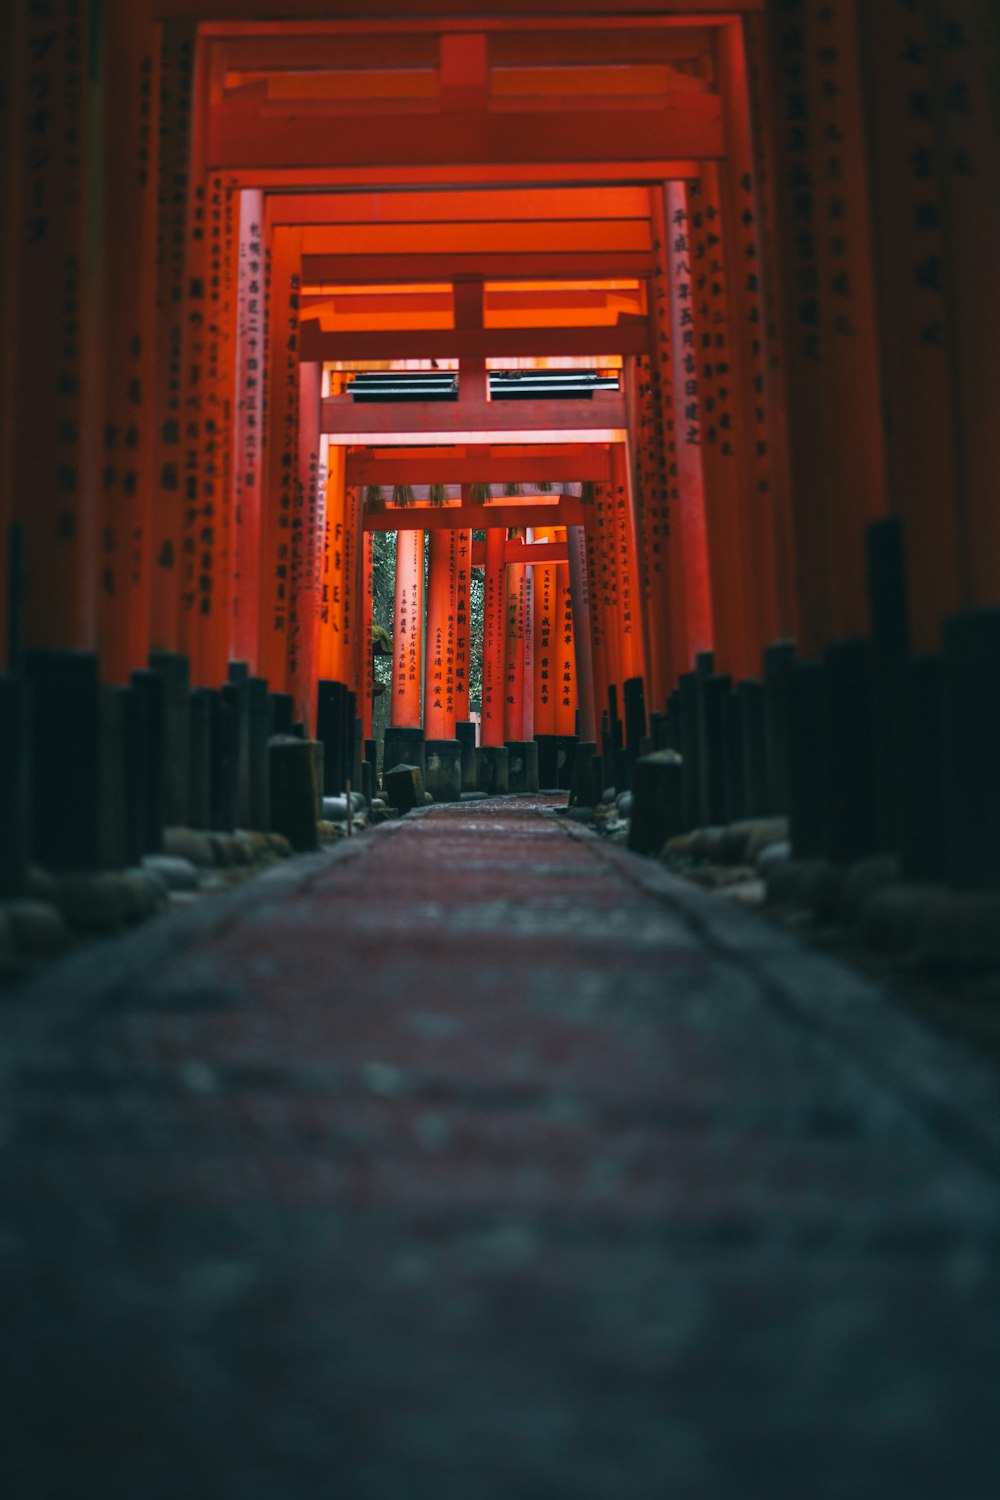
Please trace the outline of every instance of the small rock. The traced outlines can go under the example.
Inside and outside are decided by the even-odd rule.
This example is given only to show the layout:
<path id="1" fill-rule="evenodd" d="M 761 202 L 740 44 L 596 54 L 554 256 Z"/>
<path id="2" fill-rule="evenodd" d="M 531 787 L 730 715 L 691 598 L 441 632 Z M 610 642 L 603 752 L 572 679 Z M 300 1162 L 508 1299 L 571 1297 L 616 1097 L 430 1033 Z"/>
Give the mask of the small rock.
<path id="1" fill-rule="evenodd" d="M 118 872 L 104 871 L 100 872 L 67 874 L 58 879 L 58 905 L 65 919 L 73 929 L 100 932 L 114 931 L 126 920 L 130 905 L 130 894 L 127 890 L 124 876 Z"/>
<path id="2" fill-rule="evenodd" d="M 184 827 L 170 827 L 164 831 L 164 853 L 186 859 L 196 866 L 206 868 L 214 863 L 213 848 L 209 836 L 192 829 Z"/>
<path id="3" fill-rule="evenodd" d="M 371 807 L 374 809 L 383 809 L 387 804 L 383 798 L 377 796 L 372 798 Z"/>
<path id="4" fill-rule="evenodd" d="M 266 835 L 268 846 L 271 852 L 283 858 L 291 857 L 293 850 L 290 842 L 283 834 L 272 832 Z"/>
<path id="5" fill-rule="evenodd" d="M 460 794 L 460 800 L 463 802 L 474 802 L 487 800 L 487 793 L 475 790 L 473 791 L 465 791 Z"/>
<path id="6" fill-rule="evenodd" d="M 593 824 L 595 820 L 595 809 L 577 805 L 567 809 L 565 815 L 569 820 L 583 824 Z"/>
<path id="7" fill-rule="evenodd" d="M 429 791 L 425 791 L 423 800 L 424 800 L 425 805 L 433 805 L 435 799 Z"/>
<path id="8" fill-rule="evenodd" d="M 860 929 L 862 940 L 872 949 L 899 955 L 911 952 L 917 945 L 930 909 L 945 899 L 947 893 L 943 887 L 928 885 L 891 884 L 882 886 L 868 895 L 861 914 Z"/>
<path id="9" fill-rule="evenodd" d="M 843 920 L 853 925 L 858 923 L 861 919 L 866 902 L 875 891 L 899 881 L 899 862 L 896 857 L 883 855 L 857 861 L 850 867 L 842 888 L 839 911 Z"/>
<path id="10" fill-rule="evenodd" d="M 329 823 L 347 821 L 349 806 L 346 795 L 324 797 L 322 804 L 324 820 Z"/>
<path id="11" fill-rule="evenodd" d="M 406 812 L 425 803 L 423 776 L 419 767 L 406 764 L 398 764 L 385 774 L 385 789 L 387 800 L 401 812 Z"/>
<path id="12" fill-rule="evenodd" d="M 198 880 L 197 869 L 191 861 L 180 857 L 163 854 L 148 854 L 143 857 L 142 868 L 160 880 L 168 891 L 191 890 L 196 888 Z"/>
<path id="13" fill-rule="evenodd" d="M 760 850 L 755 859 L 755 869 L 766 880 L 768 871 L 774 866 L 785 862 L 791 859 L 791 844 L 786 840 L 768 844 Z"/>
<path id="14" fill-rule="evenodd" d="M 766 872 L 768 903 L 807 907 L 813 907 L 812 893 L 815 884 L 825 869 L 825 861 L 790 858 L 783 861 L 775 860 Z"/>
<path id="15" fill-rule="evenodd" d="M 13 947 L 21 959 L 53 959 L 73 947 L 73 937 L 58 907 L 48 901 L 10 901 L 4 913 Z"/>
<path id="16" fill-rule="evenodd" d="M 601 800 L 602 804 L 610 805 L 615 803 L 616 799 L 616 789 L 613 787 L 605 789 L 602 793 Z"/>
<path id="17" fill-rule="evenodd" d="M 126 870 L 121 878 L 124 903 L 124 917 L 126 921 L 136 921 L 143 920 L 155 914 L 166 903 L 166 894 L 160 880 L 153 874 L 142 869 Z"/>
<path id="18" fill-rule="evenodd" d="M 996 893 L 950 893 L 927 903 L 915 952 L 917 962 L 940 967 L 963 969 L 975 969 L 1000 965 L 1000 896 Z"/>
<path id="19" fill-rule="evenodd" d="M 634 797 L 631 791 L 626 790 L 618 794 L 616 803 L 619 815 L 623 818 L 629 818 L 632 814 L 634 802 Z"/>
<path id="20" fill-rule="evenodd" d="M 747 864 L 756 865 L 757 860 L 764 851 L 788 840 L 788 820 L 784 817 L 753 820 L 751 833 L 747 841 L 744 857 Z"/>

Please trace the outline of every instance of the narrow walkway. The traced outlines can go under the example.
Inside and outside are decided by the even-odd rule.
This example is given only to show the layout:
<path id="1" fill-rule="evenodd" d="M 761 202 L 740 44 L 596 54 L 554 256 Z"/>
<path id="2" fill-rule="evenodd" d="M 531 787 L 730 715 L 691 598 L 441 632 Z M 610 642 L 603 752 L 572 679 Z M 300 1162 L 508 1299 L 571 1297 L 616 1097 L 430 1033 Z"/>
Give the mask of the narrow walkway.
<path id="1" fill-rule="evenodd" d="M 6 1500 L 699 1500 L 995 1500 L 1000 1484 L 995 1418 L 1000 1367 L 1000 1235 L 997 1076 L 986 1063 L 931 1035 L 860 980 L 761 922 L 566 824 L 542 798 L 429 810 L 78 958 L 5 1003 L 0 1124 L 0 1284 L 3 1288 L 0 1489 Z"/>

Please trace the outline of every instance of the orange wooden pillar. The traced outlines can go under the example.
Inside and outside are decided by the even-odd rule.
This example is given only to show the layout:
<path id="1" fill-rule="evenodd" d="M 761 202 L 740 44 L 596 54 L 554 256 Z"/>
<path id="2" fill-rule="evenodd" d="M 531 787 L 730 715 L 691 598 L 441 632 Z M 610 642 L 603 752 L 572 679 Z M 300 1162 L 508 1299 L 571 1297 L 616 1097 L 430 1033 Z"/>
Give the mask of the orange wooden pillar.
<path id="1" fill-rule="evenodd" d="M 343 601 L 349 584 L 345 569 L 345 537 L 350 503 L 345 480 L 345 450 L 342 445 L 328 444 L 321 538 L 319 621 L 319 676 L 326 680 L 345 682 L 348 671 L 344 641 Z"/>
<path id="2" fill-rule="evenodd" d="M 197 599 L 198 651 L 201 679 L 206 686 L 220 685 L 227 677 L 230 654 L 232 598 L 232 485 L 233 439 L 232 416 L 235 393 L 237 233 L 237 198 L 216 172 L 205 180 L 205 230 L 203 243 L 205 340 L 204 386 L 201 404 L 201 489 L 197 528 Z"/>
<path id="3" fill-rule="evenodd" d="M 320 462 L 320 419 L 322 368 L 315 362 L 303 362 L 299 367 L 299 412 L 297 458 L 297 483 L 292 510 L 290 600 L 288 619 L 288 688 L 295 700 L 294 717 L 310 731 L 314 721 L 319 672 L 318 651 L 320 524 L 319 474 Z"/>
<path id="4" fill-rule="evenodd" d="M 506 581 L 506 530 L 492 527 L 486 530 L 486 556 L 484 582 L 484 606 L 481 731 L 480 741 L 483 746 L 498 747 L 504 744 Z"/>
<path id="5" fill-rule="evenodd" d="M 779 10 L 769 16 L 771 107 L 776 121 L 776 196 L 780 228 L 790 447 L 790 478 L 793 501 L 797 599 L 801 644 L 807 654 L 816 654 L 834 639 L 865 633 L 868 627 L 865 543 L 866 525 L 886 513 L 886 481 L 879 337 L 873 271 L 868 169 L 865 157 L 855 7 L 823 0 L 803 0 L 799 25 L 789 26 Z"/>
<path id="6" fill-rule="evenodd" d="M 521 742 L 524 738 L 525 650 L 524 620 L 525 600 L 525 565 L 521 563 L 509 563 L 506 568 L 505 588 L 504 719 L 504 742 Z"/>
<path id="7" fill-rule="evenodd" d="M 568 736 L 574 734 L 576 725 L 576 711 L 578 703 L 573 624 L 573 604 L 569 562 L 561 562 L 556 565 L 557 617 L 558 623 L 556 641 L 557 682 L 558 692 L 556 707 L 556 734 Z"/>
<path id="8" fill-rule="evenodd" d="M 604 673 L 603 698 L 595 707 L 599 727 L 602 714 L 609 709 L 609 691 L 614 687 L 620 705 L 623 677 L 621 671 L 621 643 L 619 631 L 619 611 L 618 580 L 615 553 L 615 509 L 613 485 L 595 484 L 591 510 L 587 517 L 588 528 L 592 528 L 594 544 L 594 581 L 596 588 L 595 606 L 600 615 L 599 633 L 602 649 Z"/>
<path id="9" fill-rule="evenodd" d="M 976 606 L 1000 603 L 1000 507 L 997 503 L 997 477 L 1000 472 L 1000 437 L 997 411 L 1000 398 L 1000 278 L 997 271 L 1000 254 L 1000 141 L 997 130 L 997 59 L 1000 48 L 995 7 L 986 0 L 940 0 L 935 9 L 943 35 L 939 84 L 940 138 L 946 163 L 945 190 L 949 308 L 956 358 L 954 383 L 963 604 Z M 919 274 L 934 277 L 924 264 Z"/>
<path id="10" fill-rule="evenodd" d="M 7 5 L 0 9 L 0 670 L 10 666 L 8 632 L 11 603 L 9 542 L 13 513 L 14 482 L 13 478 L 14 442 L 17 423 L 17 381 L 16 377 L 18 288 L 21 242 L 22 177 L 27 165 L 21 137 L 22 99 L 27 80 L 22 65 L 24 55 L 23 30 L 27 13 L 22 5 Z"/>
<path id="11" fill-rule="evenodd" d="M 102 454 L 101 511 L 98 558 L 98 635 L 103 679 L 116 684 L 126 684 L 132 671 L 146 665 L 151 641 L 151 581 L 153 449 L 156 417 L 153 401 L 154 350 L 156 333 L 157 177 L 159 130 L 156 79 L 159 61 L 157 36 L 146 4 L 114 0 L 105 16 L 106 90 L 116 107 L 105 110 L 105 172 L 109 184 L 105 270 L 105 410 L 101 426 Z"/>
<path id="12" fill-rule="evenodd" d="M 300 301 L 301 231 L 280 225 L 272 230 L 268 261 L 267 394 L 265 460 L 260 553 L 260 636 L 258 650 L 259 671 L 266 677 L 272 691 L 286 691 L 288 683 L 289 625 L 291 598 L 292 529 L 298 479 L 299 377 L 298 349 Z"/>
<path id="13" fill-rule="evenodd" d="M 555 674 L 555 615 L 557 576 L 555 564 L 538 563 L 533 567 L 534 581 L 532 615 L 533 643 L 533 722 L 535 735 L 555 735 L 557 700 Z M 535 528 L 534 535 L 535 543 L 546 543 L 552 540 L 556 528 Z"/>
<path id="14" fill-rule="evenodd" d="M 729 304 L 730 291 L 717 166 L 705 162 L 701 176 L 688 186 L 688 232 L 697 368 L 687 384 L 695 387 L 700 410 L 700 434 L 713 620 L 713 640 L 716 668 L 741 678 L 759 671 L 761 646 L 751 596 L 754 582 L 746 488 L 747 479 L 740 394 L 743 374 L 732 337 Z"/>
<path id="15" fill-rule="evenodd" d="M 566 530 L 569 555 L 569 567 L 579 720 L 579 735 L 582 740 L 595 740 L 597 727 L 594 687 L 595 680 L 590 620 L 590 609 L 587 564 L 587 545 L 585 529 L 581 526 L 568 526 Z"/>
<path id="16" fill-rule="evenodd" d="M 630 678 L 646 676 L 646 657 L 643 633 L 643 606 L 638 553 L 638 519 L 626 444 L 617 443 L 611 446 L 612 480 L 614 516 L 614 549 L 619 603 L 620 665 L 622 683 Z"/>
<path id="17" fill-rule="evenodd" d="M 627 359 L 625 373 L 630 432 L 633 436 L 633 462 L 637 533 L 637 561 L 642 597 L 643 636 L 647 659 L 648 694 L 651 705 L 663 705 L 680 669 L 675 663 L 671 589 L 668 572 L 669 540 L 669 478 L 666 440 L 659 372 L 648 356 Z"/>
<path id="18" fill-rule="evenodd" d="M 152 646 L 163 651 L 181 650 L 181 559 L 185 513 L 183 376 L 185 359 L 187 281 L 186 276 L 195 76 L 196 31 L 195 22 L 167 21 L 162 24 L 158 81 L 160 102 L 159 165 L 160 249 L 157 265 L 157 316 L 154 395 L 156 415 L 155 477 L 152 538 L 153 566 L 151 612 Z"/>
<path id="19" fill-rule="evenodd" d="M 263 193 L 250 189 L 240 192 L 237 258 L 237 329 L 233 435 L 232 490 L 233 494 L 231 652 L 234 659 L 246 662 L 253 673 L 257 670 L 260 632 L 260 564 L 265 358 L 265 276 L 263 234 Z"/>
<path id="20" fill-rule="evenodd" d="M 607 706 L 610 677 L 607 650 L 607 624 L 602 593 L 601 554 L 598 537 L 596 487 L 593 500 L 586 506 L 584 531 L 586 547 L 586 559 L 593 683 L 595 739 L 599 739 L 602 716 Z"/>
<path id="21" fill-rule="evenodd" d="M 780 418 L 775 420 L 768 355 L 761 229 L 761 195 L 751 129 L 751 112 L 745 27 L 738 21 L 727 24 L 719 34 L 720 88 L 724 104 L 728 152 L 718 168 L 732 364 L 731 401 L 734 413 L 734 440 L 738 445 L 737 459 L 743 483 L 743 533 L 747 548 L 749 623 L 760 646 L 775 640 L 793 625 L 787 606 L 790 584 L 784 541 L 778 519 L 779 491 L 785 476 L 779 453 Z M 752 666 L 760 671 L 759 656 Z"/>
<path id="22" fill-rule="evenodd" d="M 453 613 L 455 626 L 454 663 L 454 716 L 456 722 L 468 722 L 470 710 L 469 693 L 471 658 L 470 625 L 471 615 L 472 530 L 462 529 L 452 533 L 455 539 L 456 561 L 454 579 Z"/>
<path id="23" fill-rule="evenodd" d="M 373 735 L 374 686 L 373 633 L 375 595 L 374 586 L 374 534 L 365 530 L 363 534 L 362 590 L 359 603 L 362 611 L 359 629 L 361 655 L 358 692 L 358 713 L 362 720 L 362 734 L 365 739 Z"/>
<path id="24" fill-rule="evenodd" d="M 397 534 L 397 549 L 394 616 L 392 706 L 390 723 L 393 727 L 417 729 L 421 728 L 421 691 L 424 620 L 424 531 L 400 530 Z"/>
<path id="25" fill-rule="evenodd" d="M 1000 384 L 996 361 L 997 275 L 1000 233 L 994 193 L 987 186 L 997 180 L 996 139 L 985 122 L 989 116 L 982 59 L 989 54 L 982 13 L 973 5 L 933 5 L 924 0 L 909 7 L 872 8 L 861 19 L 861 44 L 865 76 L 871 75 L 868 120 L 886 405 L 892 417 L 886 436 L 890 506 L 904 521 L 913 642 L 921 652 L 937 650 L 941 620 L 964 605 L 1000 602 L 1000 578 L 997 573 L 995 481 L 982 484 L 987 473 L 997 474 L 993 412 Z"/>
<path id="26" fill-rule="evenodd" d="M 739 178 L 737 221 L 745 237 L 744 254 L 752 249 L 761 321 L 758 328 L 764 365 L 762 394 L 754 373 L 754 395 L 758 403 L 763 393 L 763 423 L 759 403 L 754 407 L 754 430 L 767 447 L 755 465 L 759 486 L 767 475 L 773 524 L 774 574 L 777 636 L 787 639 L 798 637 L 798 623 L 788 429 L 787 372 L 779 298 L 784 275 L 775 193 L 775 131 L 784 125 L 772 116 L 768 84 L 767 20 L 763 12 L 742 16 L 735 39 L 727 30 L 720 48 L 720 65 L 728 132 L 732 137 L 734 162 L 745 163 L 744 98 L 749 115 L 752 174 L 748 185 L 745 176 Z"/>
<path id="27" fill-rule="evenodd" d="M 424 732 L 427 740 L 442 740 L 455 738 L 454 691 L 454 656 L 455 636 L 454 609 L 457 557 L 454 531 L 431 529 L 428 540 L 429 561 L 424 679 Z"/>
<path id="28" fill-rule="evenodd" d="M 687 188 L 683 182 L 667 183 L 663 201 L 664 242 L 666 246 L 666 274 L 668 279 L 676 462 L 675 488 L 672 522 L 676 543 L 672 553 L 671 579 L 684 605 L 683 626 L 687 652 L 685 667 L 689 671 L 697 654 L 713 648 L 712 583 L 709 568 L 701 437 L 701 412 L 698 397 L 696 336 Z M 654 197 L 654 225 L 659 226 L 660 202 Z"/>
<path id="29" fill-rule="evenodd" d="M 13 484 L 12 519 L 22 527 L 25 547 L 25 645 L 34 648 L 94 648 L 97 644 L 95 543 L 98 520 L 98 434 L 104 378 L 100 312 L 102 236 L 90 221 L 100 207 L 100 141 L 89 91 L 100 72 L 99 32 L 90 30 L 85 13 L 73 0 L 54 0 L 42 6 L 16 0 L 16 38 L 21 52 L 10 64 L 25 82 L 16 94 L 16 116 L 10 123 L 11 146 L 20 163 L 16 184 L 18 286 L 12 352 L 15 378 L 11 468 Z"/>
<path id="30" fill-rule="evenodd" d="M 533 627 L 535 582 L 534 566 L 525 566 L 523 597 L 520 625 L 523 646 L 522 653 L 522 736 L 525 741 L 531 741 L 535 735 L 534 698 L 534 631 Z M 533 534 L 529 529 L 527 535 L 530 542 Z"/>

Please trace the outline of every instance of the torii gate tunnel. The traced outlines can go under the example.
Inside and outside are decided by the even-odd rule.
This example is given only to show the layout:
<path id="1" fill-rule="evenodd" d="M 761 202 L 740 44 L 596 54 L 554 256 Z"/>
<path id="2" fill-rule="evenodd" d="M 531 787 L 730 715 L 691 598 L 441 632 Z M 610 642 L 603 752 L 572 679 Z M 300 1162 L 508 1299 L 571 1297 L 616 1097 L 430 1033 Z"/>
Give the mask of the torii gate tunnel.
<path id="1" fill-rule="evenodd" d="M 789 810 L 796 850 L 840 857 L 892 849 L 910 874 L 973 886 L 1000 882 L 1000 205 L 996 119 L 999 25 L 992 0 L 859 5 L 849 0 L 489 0 L 472 15 L 461 0 L 288 0 L 7 0 L 0 14 L 0 661 L 0 882 L 18 890 L 31 856 L 58 868 L 122 861 L 155 844 L 165 823 L 268 825 L 268 736 L 295 727 L 324 741 L 326 790 L 360 779 L 372 721 L 371 538 L 380 529 L 399 535 L 391 724 L 400 746 L 469 744 L 469 579 L 486 569 L 479 772 L 496 790 L 506 750 L 530 781 L 536 742 L 549 781 L 565 756 L 587 797 L 593 777 L 622 786 L 640 755 L 674 748 L 684 756 L 683 824 Z"/>

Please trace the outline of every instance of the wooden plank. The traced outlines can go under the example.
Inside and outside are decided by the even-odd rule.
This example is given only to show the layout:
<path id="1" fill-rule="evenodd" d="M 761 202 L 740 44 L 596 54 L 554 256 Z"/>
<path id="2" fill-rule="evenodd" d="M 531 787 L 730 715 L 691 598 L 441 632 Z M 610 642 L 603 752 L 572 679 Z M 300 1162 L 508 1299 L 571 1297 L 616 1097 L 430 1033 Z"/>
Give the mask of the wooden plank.
<path id="1" fill-rule="evenodd" d="M 439 281 L 454 276 L 506 281 L 589 279 L 611 280 L 644 277 L 652 270 L 652 255 L 646 251 L 585 252 L 529 252 L 487 252 L 452 255 L 437 254 L 315 255 L 303 256 L 303 281 L 305 285 L 385 282 Z"/>
<path id="2" fill-rule="evenodd" d="M 486 504 L 437 507 L 422 505 L 403 507 L 388 506 L 385 510 L 364 514 L 364 530 L 376 532 L 449 528 L 472 529 L 555 526 L 582 524 L 585 508 L 578 497 L 560 496 L 552 504 L 520 505 L 494 502 Z"/>
<path id="3" fill-rule="evenodd" d="M 207 151 L 210 167 L 220 170 L 252 166 L 376 167 L 387 162 L 423 166 L 448 163 L 514 163 L 548 161 L 602 162 L 668 156 L 715 160 L 725 153 L 721 101 L 717 95 L 682 94 L 679 99 L 666 99 L 659 109 L 602 109 L 595 100 L 590 108 L 495 113 L 390 111 L 367 115 L 351 127 L 352 116 L 340 113 L 313 114 L 232 103 L 215 107 L 209 118 Z"/>
<path id="4" fill-rule="evenodd" d="M 375 361 L 379 360 L 546 357 L 590 357 L 646 353 L 649 349 L 649 330 L 645 319 L 610 326 L 502 328 L 475 330 L 425 329 L 350 331 L 324 330 L 315 318 L 303 322 L 300 341 L 301 359 L 308 361 Z"/>
<path id="5" fill-rule="evenodd" d="M 278 194 L 268 202 L 268 220 L 270 224 L 323 225 L 346 224 L 429 224 L 437 222 L 486 222 L 503 217 L 507 222 L 535 221 L 648 219 L 648 195 L 645 189 L 623 186 L 600 189 L 587 188 L 470 190 L 459 194 L 422 191 L 406 193 L 340 193 L 326 192 Z"/>
<path id="6" fill-rule="evenodd" d="M 626 426 L 625 402 L 619 393 L 599 392 L 589 400 L 534 400 L 491 402 L 470 400 L 453 402 L 357 403 L 345 396 L 327 398 L 323 404 L 323 431 L 331 435 L 349 433 L 368 434 L 452 432 L 575 431 L 622 429 Z"/>
<path id="7" fill-rule="evenodd" d="M 537 457 L 508 455 L 502 447 L 494 447 L 489 453 L 466 455 L 464 450 L 441 448 L 432 456 L 404 456 L 392 458 L 365 450 L 347 453 L 347 483 L 351 485 L 379 485 L 412 484 L 510 483 L 537 484 L 541 479 L 551 483 L 588 481 L 601 482 L 610 479 L 610 462 L 607 448 L 599 444 L 567 445 L 564 455 L 540 453 Z"/>
<path id="8" fill-rule="evenodd" d="M 533 566 L 545 566 L 569 560 L 568 544 L 547 542 L 539 543 L 527 543 L 523 538 L 507 541 L 505 549 L 505 561 Z M 472 544 L 472 566 L 477 567 L 485 566 L 485 542 L 475 541 Z"/>

